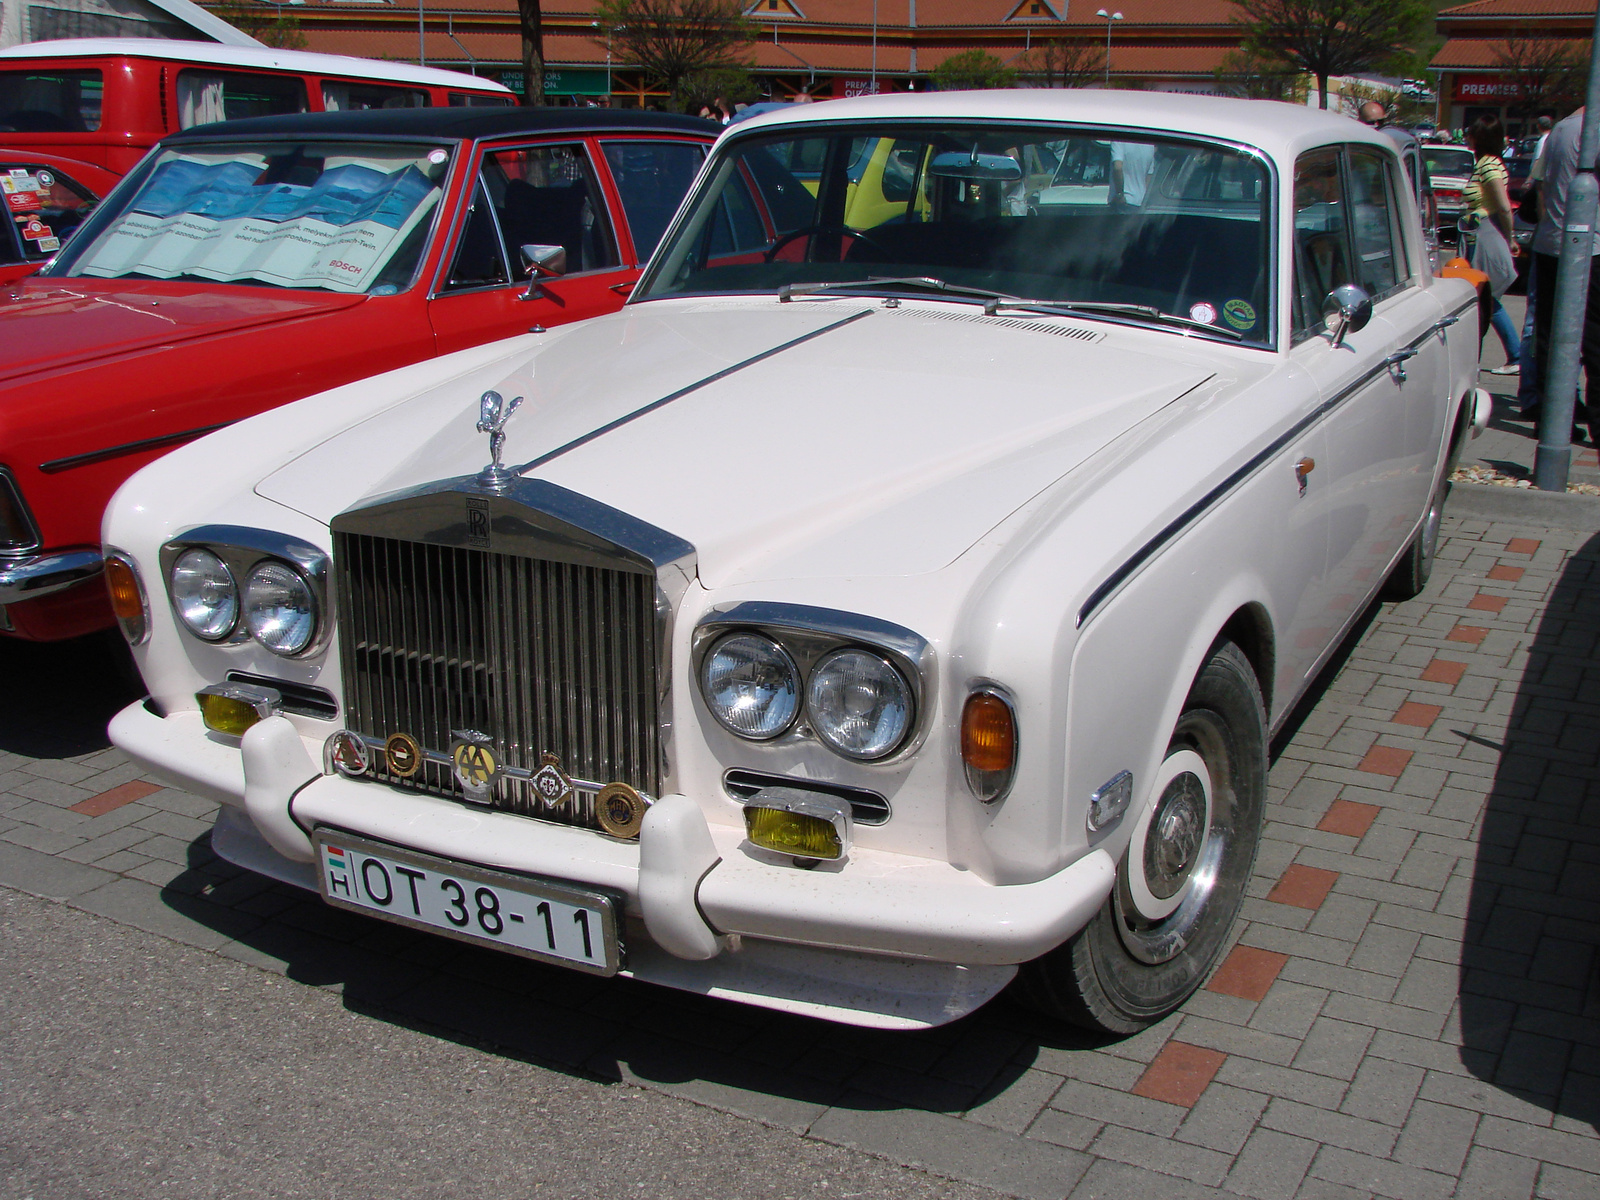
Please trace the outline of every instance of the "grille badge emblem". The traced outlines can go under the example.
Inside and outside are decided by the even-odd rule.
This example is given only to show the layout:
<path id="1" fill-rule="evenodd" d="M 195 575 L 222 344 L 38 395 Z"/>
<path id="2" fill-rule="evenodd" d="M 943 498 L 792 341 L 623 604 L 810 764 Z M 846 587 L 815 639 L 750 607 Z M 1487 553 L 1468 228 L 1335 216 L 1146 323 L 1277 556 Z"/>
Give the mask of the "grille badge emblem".
<path id="1" fill-rule="evenodd" d="M 595 815 L 602 828 L 611 836 L 623 839 L 632 839 L 638 836 L 647 807 L 646 802 L 638 791 L 625 783 L 613 782 L 600 791 L 595 801 Z"/>
<path id="2" fill-rule="evenodd" d="M 472 730 L 452 730 L 451 758 L 454 777 L 461 786 L 466 799 L 480 803 L 488 803 L 493 799 L 494 782 L 500 771 L 493 740 L 486 734 Z"/>
<path id="3" fill-rule="evenodd" d="M 395 733 L 386 740 L 384 750 L 390 773 L 401 778 L 412 778 L 420 770 L 423 760 L 423 755 L 419 744 L 411 735 L 404 733 Z"/>
<path id="4" fill-rule="evenodd" d="M 546 751 L 541 758 L 541 765 L 532 778 L 533 787 L 545 804 L 550 807 L 558 807 L 566 802 L 573 794 L 573 785 L 571 780 L 560 768 L 558 756 Z"/>
<path id="5" fill-rule="evenodd" d="M 347 730 L 342 730 L 332 735 L 326 742 L 327 759 L 335 769 L 346 776 L 359 777 L 367 774 L 370 764 L 370 755 L 367 745 L 361 737 Z"/>

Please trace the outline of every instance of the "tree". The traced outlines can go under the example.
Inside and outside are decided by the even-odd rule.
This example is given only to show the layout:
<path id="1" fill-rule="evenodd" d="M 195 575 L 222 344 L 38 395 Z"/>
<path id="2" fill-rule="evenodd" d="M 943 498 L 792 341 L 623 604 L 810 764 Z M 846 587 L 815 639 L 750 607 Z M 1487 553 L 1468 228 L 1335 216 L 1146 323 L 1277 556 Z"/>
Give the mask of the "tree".
<path id="1" fill-rule="evenodd" d="M 760 96 L 760 88 L 749 69 L 742 66 L 712 68 L 692 73 L 683 80 L 673 98 L 674 105 L 691 114 L 698 114 L 702 107 L 715 105 L 718 100 L 731 104 L 756 101 Z"/>
<path id="2" fill-rule="evenodd" d="M 668 91 L 680 105 L 684 101 L 685 81 L 700 73 L 744 66 L 738 54 L 755 36 L 756 26 L 744 16 L 741 0 L 601 0 L 594 11 L 602 32 L 611 38 L 621 63 L 641 68 L 650 84 Z"/>
<path id="3" fill-rule="evenodd" d="M 1300 78 L 1293 68 L 1277 58 L 1265 56 L 1247 49 L 1229 52 L 1214 73 L 1219 87 L 1241 98 L 1295 102 L 1303 98 Z"/>
<path id="4" fill-rule="evenodd" d="M 305 49 L 307 43 L 297 16 L 283 13 L 281 6 L 273 9 L 264 4 L 222 6 L 213 10 L 215 15 L 268 47 L 293 50 Z"/>
<path id="5" fill-rule="evenodd" d="M 1430 0 L 1236 0 L 1246 50 L 1281 61 L 1294 69 L 1316 76 L 1321 108 L 1327 108 L 1328 78 L 1370 69 L 1406 52 L 1406 47 L 1434 15 Z"/>
<path id="6" fill-rule="evenodd" d="M 1581 55 L 1575 44 L 1516 36 L 1507 40 L 1504 50 L 1496 52 L 1495 59 L 1502 72 L 1514 86 L 1515 94 L 1508 106 L 1527 122 L 1546 112 L 1558 118 L 1573 110 L 1583 102 L 1589 56 L 1586 42 Z"/>
<path id="7" fill-rule="evenodd" d="M 519 24 L 522 42 L 522 60 L 524 79 L 524 103 L 530 105 L 541 105 L 545 104 L 544 87 L 545 65 L 542 36 L 542 21 L 541 0 L 518 0 Z"/>
<path id="8" fill-rule="evenodd" d="M 940 91 L 1003 89 L 1015 86 L 1016 73 L 999 59 L 978 48 L 974 48 L 945 60 L 932 73 L 932 80 Z"/>
<path id="9" fill-rule="evenodd" d="M 1106 63 L 1104 47 L 1096 40 L 1059 37 L 1045 40 L 1018 61 L 1020 73 L 1037 79 L 1041 86 L 1048 88 L 1079 88 L 1099 83 L 1104 79 Z"/>

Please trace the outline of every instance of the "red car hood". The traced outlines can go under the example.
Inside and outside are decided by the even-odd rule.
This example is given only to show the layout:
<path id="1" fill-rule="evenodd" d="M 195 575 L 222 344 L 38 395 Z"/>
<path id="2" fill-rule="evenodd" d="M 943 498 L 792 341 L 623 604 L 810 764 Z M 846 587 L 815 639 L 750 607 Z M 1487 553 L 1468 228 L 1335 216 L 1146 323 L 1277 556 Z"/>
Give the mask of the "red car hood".
<path id="1" fill-rule="evenodd" d="M 28 277 L 0 289 L 0 383 L 11 382 L 33 372 L 81 366 L 89 362 L 248 327 L 349 308 L 366 300 L 367 296 L 280 290 L 208 283 Z"/>

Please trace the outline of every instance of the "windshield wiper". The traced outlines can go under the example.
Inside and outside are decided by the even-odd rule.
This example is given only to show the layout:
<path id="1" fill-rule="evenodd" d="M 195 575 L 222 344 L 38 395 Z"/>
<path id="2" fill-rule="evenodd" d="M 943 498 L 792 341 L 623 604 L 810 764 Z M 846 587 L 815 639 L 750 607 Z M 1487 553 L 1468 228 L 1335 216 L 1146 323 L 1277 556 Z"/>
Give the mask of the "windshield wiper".
<path id="1" fill-rule="evenodd" d="M 1068 316 L 1084 313 L 1098 313 L 1117 316 L 1129 316 L 1158 323 L 1171 324 L 1221 335 L 1235 341 L 1243 341 L 1243 334 L 1235 330 L 1167 313 L 1153 306 L 1128 303 L 1089 301 L 1075 301 L 1053 302 L 997 298 L 985 303 L 985 315 L 993 315 L 1003 309 Z"/>
<path id="2" fill-rule="evenodd" d="M 861 289 L 874 290 L 913 287 L 958 297 L 970 297 L 994 303 L 1025 303 L 1017 296 L 986 289 L 955 284 L 930 276 L 910 276 L 906 277 L 872 277 L 862 280 L 785 284 L 778 289 L 779 302 L 788 302 L 795 296 Z"/>

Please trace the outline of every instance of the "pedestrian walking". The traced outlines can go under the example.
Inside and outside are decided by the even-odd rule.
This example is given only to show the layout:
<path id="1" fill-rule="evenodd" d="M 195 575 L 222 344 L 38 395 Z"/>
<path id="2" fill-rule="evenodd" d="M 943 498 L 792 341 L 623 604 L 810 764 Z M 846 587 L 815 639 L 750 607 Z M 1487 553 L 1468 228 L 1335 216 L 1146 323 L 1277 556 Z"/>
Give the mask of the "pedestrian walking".
<path id="1" fill-rule="evenodd" d="M 1474 235 L 1471 257 L 1472 266 L 1489 276 L 1492 296 L 1491 324 L 1502 344 L 1507 364 L 1489 370 L 1494 374 L 1514 374 L 1521 351 L 1520 333 L 1501 302 L 1501 297 L 1516 279 L 1514 256 L 1518 253 L 1512 239 L 1512 209 L 1507 188 L 1509 174 L 1503 160 L 1504 136 L 1500 120 L 1491 114 L 1477 118 L 1467 132 L 1467 144 L 1475 156 L 1475 167 L 1463 191 L 1463 205 Z"/>
<path id="2" fill-rule="evenodd" d="M 1584 109 L 1580 109 L 1554 126 L 1546 140 L 1539 194 L 1539 220 L 1532 244 L 1534 256 L 1535 356 L 1539 379 L 1548 380 L 1550 345 L 1554 314 L 1557 269 L 1564 231 L 1569 189 L 1578 167 Z M 1586 401 L 1592 393 L 1592 379 L 1600 366 L 1600 277 L 1592 258 L 1581 343 L 1581 359 L 1584 369 L 1584 394 L 1575 402 L 1572 433 L 1574 441 L 1582 441 L 1580 422 L 1588 422 L 1592 438 L 1595 421 Z M 1591 240 L 1590 256 L 1600 252 L 1600 237 Z M 1540 409 L 1536 406 L 1527 413 L 1536 421 Z"/>

